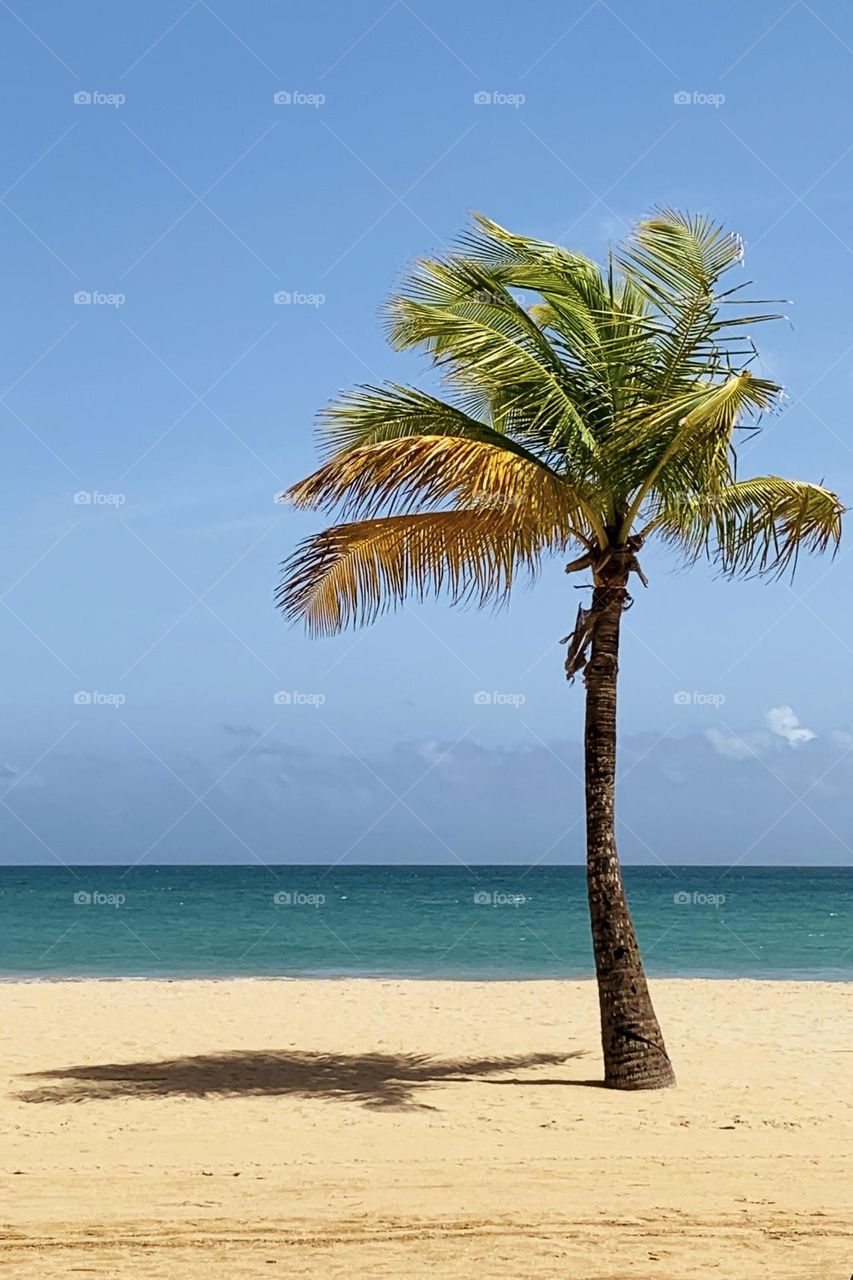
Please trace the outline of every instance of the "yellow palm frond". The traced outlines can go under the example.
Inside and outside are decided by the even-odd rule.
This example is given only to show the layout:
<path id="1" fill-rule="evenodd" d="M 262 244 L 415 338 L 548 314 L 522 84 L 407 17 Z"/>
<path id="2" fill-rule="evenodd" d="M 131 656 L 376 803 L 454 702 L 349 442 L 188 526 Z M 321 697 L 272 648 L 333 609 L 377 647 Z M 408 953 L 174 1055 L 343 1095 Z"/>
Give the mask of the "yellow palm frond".
<path id="1" fill-rule="evenodd" d="M 399 605 L 409 595 L 418 600 L 446 590 L 452 603 L 502 604 L 519 573 L 535 576 L 542 555 L 559 548 L 556 542 L 549 544 L 539 524 L 499 510 L 475 509 L 388 517 L 335 526 L 305 540 L 285 565 L 276 600 L 285 617 L 303 622 L 312 635 L 331 635 L 349 627 L 370 622 L 387 609 Z"/>
<path id="2" fill-rule="evenodd" d="M 525 452 L 497 446 L 481 440 L 447 436 L 416 435 L 359 447 L 333 456 L 324 466 L 289 490 L 285 496 L 299 507 L 323 510 L 338 508 L 348 518 L 361 519 L 431 508 L 444 504 L 480 509 L 502 510 L 540 524 L 546 537 L 555 536 L 565 541 L 574 536 L 585 542 L 598 533 L 600 522 L 571 483 Z"/>

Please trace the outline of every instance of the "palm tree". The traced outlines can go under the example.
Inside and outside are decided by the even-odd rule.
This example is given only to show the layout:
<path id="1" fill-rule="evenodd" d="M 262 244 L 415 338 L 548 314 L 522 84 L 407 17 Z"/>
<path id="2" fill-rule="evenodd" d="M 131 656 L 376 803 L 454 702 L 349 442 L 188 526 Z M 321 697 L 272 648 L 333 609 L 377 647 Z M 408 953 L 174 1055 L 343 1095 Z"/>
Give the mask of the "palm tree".
<path id="1" fill-rule="evenodd" d="M 738 480 L 733 440 L 775 404 L 781 388 L 749 371 L 756 352 L 743 326 L 776 317 L 751 313 L 737 287 L 721 288 L 722 276 L 743 258 L 740 239 L 705 219 L 662 210 L 639 226 L 604 268 L 567 248 L 510 233 L 481 215 L 448 256 L 419 263 L 387 310 L 392 345 L 425 351 L 448 388 L 447 400 L 401 385 L 361 386 L 337 399 L 320 417 L 325 463 L 286 494 L 298 507 L 338 511 L 344 521 L 304 541 L 286 563 L 276 600 L 287 618 L 302 620 L 312 634 L 330 634 L 372 620 L 389 606 L 445 590 L 453 602 L 502 603 L 520 576 L 533 575 L 546 556 L 573 552 L 566 572 L 591 571 L 592 596 L 567 640 L 567 675 L 582 671 L 586 690 L 585 763 L 588 892 L 599 995 L 606 1085 L 625 1090 L 673 1085 L 674 1074 L 651 1002 L 623 887 L 614 829 L 617 670 L 621 615 L 631 601 L 628 586 L 632 573 L 646 583 L 637 557 L 652 536 L 672 545 L 690 562 L 706 555 L 727 574 L 778 574 L 795 567 L 800 548 L 819 552 L 838 544 L 843 508 L 835 494 L 820 485 L 768 476 Z"/>

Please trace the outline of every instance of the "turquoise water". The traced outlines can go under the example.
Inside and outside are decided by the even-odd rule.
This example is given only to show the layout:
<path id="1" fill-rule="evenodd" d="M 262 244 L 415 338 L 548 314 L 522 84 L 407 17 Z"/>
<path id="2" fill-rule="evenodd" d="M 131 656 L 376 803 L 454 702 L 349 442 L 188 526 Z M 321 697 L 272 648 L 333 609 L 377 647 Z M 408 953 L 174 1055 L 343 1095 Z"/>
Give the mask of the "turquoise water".
<path id="1" fill-rule="evenodd" d="M 0 976 L 18 978 L 379 975 L 471 979 L 575 977 L 593 973 L 582 867 L 334 867 L 142 867 L 0 868 Z M 624 876 L 648 971 L 663 976 L 853 979 L 853 870 L 838 868 L 686 868 L 628 867 Z"/>

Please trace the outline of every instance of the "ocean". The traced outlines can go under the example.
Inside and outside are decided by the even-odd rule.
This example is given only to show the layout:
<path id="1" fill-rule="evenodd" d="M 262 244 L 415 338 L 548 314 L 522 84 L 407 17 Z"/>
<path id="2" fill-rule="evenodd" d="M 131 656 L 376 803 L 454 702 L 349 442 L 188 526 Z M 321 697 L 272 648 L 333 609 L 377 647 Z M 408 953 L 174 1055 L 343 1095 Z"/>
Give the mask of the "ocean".
<path id="1" fill-rule="evenodd" d="M 583 867 L 334 866 L 142 866 L 134 867 L 0 867 L 0 977 L 7 979 L 156 977 L 369 976 L 459 979 L 527 979 L 590 976 L 593 971 Z M 675 867 L 628 866 L 625 881 L 648 972 L 657 976 L 853 980 L 853 868 Z"/>

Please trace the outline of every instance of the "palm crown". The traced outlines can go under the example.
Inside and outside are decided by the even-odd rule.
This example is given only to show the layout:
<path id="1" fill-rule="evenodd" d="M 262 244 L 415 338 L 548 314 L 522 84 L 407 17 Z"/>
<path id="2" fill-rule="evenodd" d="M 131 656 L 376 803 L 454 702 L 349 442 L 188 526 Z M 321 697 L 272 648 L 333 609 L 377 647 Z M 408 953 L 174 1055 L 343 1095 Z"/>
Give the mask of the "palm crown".
<path id="1" fill-rule="evenodd" d="M 299 507 L 338 511 L 345 521 L 305 540 L 286 564 L 277 599 L 284 613 L 321 635 L 363 622 L 405 598 L 447 589 L 453 601 L 500 602 L 520 575 L 535 572 L 546 555 L 572 551 L 571 568 L 599 567 L 616 551 L 636 552 L 652 532 L 680 548 L 689 561 L 707 554 L 727 574 L 785 572 L 802 549 L 819 551 L 838 543 L 843 508 L 835 494 L 819 485 L 772 476 L 737 479 L 734 432 L 751 426 L 777 402 L 781 388 L 749 371 L 755 352 L 744 326 L 770 319 L 739 299 L 744 286 L 720 287 L 726 273 L 743 259 L 741 241 L 704 218 L 663 211 L 640 225 L 605 267 L 562 247 L 509 233 L 481 215 L 446 257 L 420 262 L 386 309 L 393 346 L 425 350 L 444 378 L 448 399 L 396 384 L 360 387 L 334 401 L 321 415 L 320 434 L 327 461 L 286 495 Z"/>

